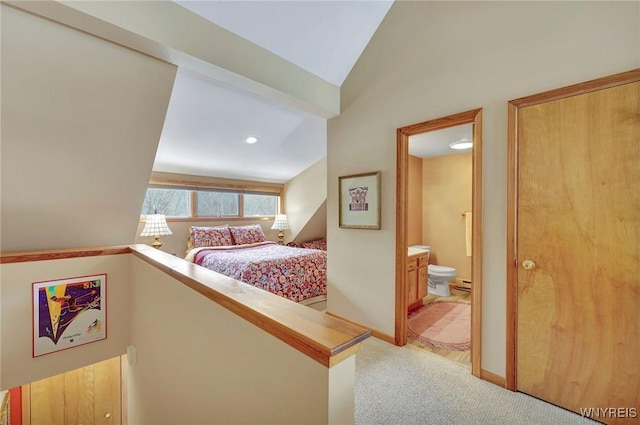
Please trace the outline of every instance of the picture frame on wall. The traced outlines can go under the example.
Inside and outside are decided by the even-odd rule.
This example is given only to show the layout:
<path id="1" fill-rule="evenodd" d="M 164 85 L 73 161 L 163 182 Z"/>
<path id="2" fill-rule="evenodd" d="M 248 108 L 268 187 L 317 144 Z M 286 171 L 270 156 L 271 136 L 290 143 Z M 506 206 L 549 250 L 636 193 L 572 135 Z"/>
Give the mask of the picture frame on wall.
<path id="1" fill-rule="evenodd" d="M 95 274 L 97 275 L 84 276 L 36 282 L 32 283 L 33 339 L 33 358 L 62 350 L 106 339 L 107 335 L 106 306 L 107 274 Z"/>
<path id="2" fill-rule="evenodd" d="M 378 230 L 381 228 L 381 192 L 380 187 L 381 171 L 344 176 L 339 176 L 339 228 L 367 229 Z"/>

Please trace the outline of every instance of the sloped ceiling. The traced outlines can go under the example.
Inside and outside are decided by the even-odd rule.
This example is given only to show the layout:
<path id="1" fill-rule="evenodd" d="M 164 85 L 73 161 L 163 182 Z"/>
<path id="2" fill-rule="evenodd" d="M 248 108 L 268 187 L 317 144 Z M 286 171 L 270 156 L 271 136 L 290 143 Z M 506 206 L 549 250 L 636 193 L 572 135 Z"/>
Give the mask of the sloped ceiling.
<path id="1" fill-rule="evenodd" d="M 1 4 L 2 54 L 1 74 L 2 91 L 1 176 L 0 181 L 2 197 L 0 226 L 2 231 L 1 248 L 2 252 L 127 244 L 131 242 L 136 226 L 170 96 L 176 70 L 175 66 L 61 25 Z"/>
<path id="2" fill-rule="evenodd" d="M 326 119 L 232 88 L 192 72 L 179 70 L 154 165 L 154 171 L 273 182 L 285 182 L 326 156 Z M 176 3 L 337 86 L 342 84 L 392 4 L 386 1 L 178 1 Z M 248 146 L 245 141 L 250 135 L 259 139 L 257 143 Z"/>
<path id="3" fill-rule="evenodd" d="M 341 86 L 392 4 L 393 0 L 365 1 L 188 1 L 176 0 L 177 3 L 210 21 L 266 49 L 337 86 Z"/>
<path id="4" fill-rule="evenodd" d="M 285 182 L 326 155 L 326 120 L 322 118 L 295 108 L 220 84 L 208 78 L 182 68 L 177 76 L 154 164 L 154 171 L 270 182 Z M 252 144 L 245 143 L 249 136 L 257 137 L 259 142 Z"/>

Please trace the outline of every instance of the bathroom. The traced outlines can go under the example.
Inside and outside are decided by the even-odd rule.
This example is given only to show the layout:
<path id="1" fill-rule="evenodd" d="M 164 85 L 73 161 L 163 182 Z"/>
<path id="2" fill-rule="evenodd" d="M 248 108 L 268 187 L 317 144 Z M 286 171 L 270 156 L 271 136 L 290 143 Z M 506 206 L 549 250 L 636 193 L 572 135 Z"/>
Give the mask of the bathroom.
<path id="1" fill-rule="evenodd" d="M 409 247 L 429 249 L 428 295 L 423 300 L 424 309 L 432 303 L 447 301 L 469 304 L 471 297 L 471 261 L 472 151 L 471 147 L 472 125 L 468 124 L 416 135 L 409 138 L 407 243 Z M 469 364 L 469 355 L 467 345 L 432 344 L 428 340 L 416 345 L 456 361 Z M 470 334 L 470 325 L 467 321 L 470 308 L 459 316 L 450 316 L 445 321 L 458 321 L 457 325 Z M 469 142 L 464 149 L 456 149 L 450 145 L 460 141 Z M 416 335 L 412 331 L 409 319 L 409 343 L 415 342 Z"/>

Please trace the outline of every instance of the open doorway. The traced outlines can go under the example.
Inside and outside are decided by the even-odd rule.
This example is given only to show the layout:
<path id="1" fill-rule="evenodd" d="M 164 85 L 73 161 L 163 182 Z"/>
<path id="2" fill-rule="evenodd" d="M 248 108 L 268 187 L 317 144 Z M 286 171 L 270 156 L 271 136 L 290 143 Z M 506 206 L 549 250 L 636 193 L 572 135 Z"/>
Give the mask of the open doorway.
<path id="1" fill-rule="evenodd" d="M 408 255 L 408 294 L 417 294 L 415 301 L 409 297 L 408 316 L 408 344 L 430 352 L 455 362 L 470 365 L 471 300 L 472 226 L 472 166 L 473 124 L 465 124 L 409 136 L 408 189 L 407 207 L 408 211 L 407 233 Z"/>
<path id="2" fill-rule="evenodd" d="M 414 244 L 409 244 L 409 150 L 410 138 L 427 133 L 464 125 L 470 125 L 473 145 L 471 152 L 472 171 L 471 204 L 470 211 L 456 211 L 459 217 L 469 212 L 471 216 L 469 246 L 471 257 L 470 285 L 471 305 L 471 368 L 473 376 L 480 376 L 481 370 L 480 360 L 481 308 L 482 218 L 482 109 L 477 109 L 401 128 L 397 132 L 397 178 L 396 279 L 395 344 L 406 345 L 408 335 L 408 307 L 415 307 L 417 303 L 411 303 L 408 295 L 413 288 L 413 273 L 411 260 L 409 246 Z M 418 298 L 422 295 L 418 289 Z"/>

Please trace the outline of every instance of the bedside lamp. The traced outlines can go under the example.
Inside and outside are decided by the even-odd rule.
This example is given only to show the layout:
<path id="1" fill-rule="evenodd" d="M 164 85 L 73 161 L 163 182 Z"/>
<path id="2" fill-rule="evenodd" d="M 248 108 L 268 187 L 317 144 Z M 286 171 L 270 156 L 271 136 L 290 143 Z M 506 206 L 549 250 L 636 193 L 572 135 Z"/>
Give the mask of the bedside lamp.
<path id="1" fill-rule="evenodd" d="M 278 237 L 278 243 L 282 245 L 283 244 L 284 236 L 283 230 L 289 229 L 287 218 L 286 214 L 277 214 L 271 229 L 279 230 Z"/>
<path id="2" fill-rule="evenodd" d="M 161 214 L 150 214 L 146 216 L 146 222 L 144 228 L 139 236 L 148 237 L 154 237 L 155 239 L 151 246 L 159 249 L 163 244 L 159 241 L 159 236 L 172 235 L 172 232 L 169 228 L 166 221 L 165 215 Z"/>

